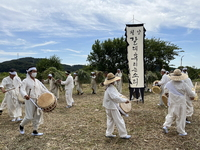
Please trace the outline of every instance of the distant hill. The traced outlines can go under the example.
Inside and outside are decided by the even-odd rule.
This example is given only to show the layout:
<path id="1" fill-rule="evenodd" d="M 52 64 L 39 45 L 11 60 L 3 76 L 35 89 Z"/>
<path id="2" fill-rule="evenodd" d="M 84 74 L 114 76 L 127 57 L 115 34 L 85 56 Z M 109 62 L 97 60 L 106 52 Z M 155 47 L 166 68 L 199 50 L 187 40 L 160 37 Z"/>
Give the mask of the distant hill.
<path id="1" fill-rule="evenodd" d="M 0 63 L 0 72 L 8 72 L 11 68 L 15 68 L 18 72 L 22 73 L 26 73 L 27 68 L 31 66 L 36 66 L 37 62 L 43 58 L 34 58 L 30 57 L 26 57 L 24 58 L 15 59 L 8 61 L 7 61 Z M 77 70 L 83 68 L 84 65 L 73 65 L 73 66 L 62 64 L 63 66 L 63 70 L 68 70 L 72 71 L 72 72 Z"/>

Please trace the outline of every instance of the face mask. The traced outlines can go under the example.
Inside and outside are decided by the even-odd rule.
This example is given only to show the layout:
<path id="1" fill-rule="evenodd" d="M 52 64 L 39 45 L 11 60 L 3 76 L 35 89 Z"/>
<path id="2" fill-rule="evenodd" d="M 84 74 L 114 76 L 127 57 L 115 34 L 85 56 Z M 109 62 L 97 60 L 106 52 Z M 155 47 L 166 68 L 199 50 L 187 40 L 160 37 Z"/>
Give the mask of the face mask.
<path id="1" fill-rule="evenodd" d="M 31 75 L 34 79 L 37 75 L 36 71 L 35 73 L 32 73 Z"/>

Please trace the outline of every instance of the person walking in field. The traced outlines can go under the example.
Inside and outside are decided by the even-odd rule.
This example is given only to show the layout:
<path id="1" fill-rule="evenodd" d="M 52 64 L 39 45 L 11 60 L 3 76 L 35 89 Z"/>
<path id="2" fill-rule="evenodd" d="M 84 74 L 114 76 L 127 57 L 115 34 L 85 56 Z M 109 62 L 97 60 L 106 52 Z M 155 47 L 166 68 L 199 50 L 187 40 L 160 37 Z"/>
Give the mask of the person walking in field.
<path id="1" fill-rule="evenodd" d="M 167 83 L 164 89 L 164 93 L 168 96 L 168 113 L 165 119 L 165 121 L 163 125 L 163 129 L 164 133 L 168 133 L 168 128 L 172 125 L 174 118 L 176 122 L 176 129 L 180 136 L 184 136 L 188 134 L 187 133 L 185 130 L 186 118 L 186 95 L 192 99 L 190 100 L 194 99 L 195 95 L 195 94 L 192 90 L 192 89 L 182 80 L 187 79 L 188 76 L 186 74 L 182 74 L 180 69 L 175 69 L 174 71 L 170 76 L 171 81 Z"/>
<path id="2" fill-rule="evenodd" d="M 97 90 L 97 88 L 96 77 L 95 72 L 91 72 L 91 82 L 92 94 L 96 94 Z"/>
<path id="3" fill-rule="evenodd" d="M 122 94 L 122 73 L 120 69 L 117 69 L 117 73 L 115 75 L 116 77 L 120 77 L 120 80 L 117 80 L 116 83 L 116 87 L 120 94 L 121 92 Z"/>
<path id="4" fill-rule="evenodd" d="M 111 138 L 116 137 L 116 135 L 113 135 L 114 127 L 116 124 L 119 134 L 120 138 L 128 139 L 131 138 L 131 135 L 127 135 L 127 132 L 124 120 L 119 111 L 117 106 L 119 102 L 120 103 L 129 103 L 129 100 L 120 96 L 122 96 L 115 87 L 114 85 L 115 81 L 119 80 L 121 78 L 119 77 L 115 77 L 113 73 L 108 73 L 107 77 L 104 82 L 104 85 L 107 86 L 106 90 L 105 90 L 103 102 L 103 107 L 105 107 L 106 108 L 107 122 L 106 137 L 110 137 Z"/>
<path id="5" fill-rule="evenodd" d="M 79 94 L 82 95 L 83 93 L 81 86 L 79 82 L 78 73 L 74 73 L 74 84 L 76 88 L 77 94 L 78 96 Z"/>
<path id="6" fill-rule="evenodd" d="M 160 81 L 156 82 L 155 83 L 155 84 L 160 85 L 161 91 L 160 95 L 159 96 L 159 102 L 158 106 L 163 106 L 164 104 L 162 98 L 163 93 L 164 95 L 164 88 L 168 81 L 170 81 L 170 79 L 168 75 L 166 75 L 166 70 L 165 69 L 161 69 L 161 73 L 162 77 Z"/>
<path id="7" fill-rule="evenodd" d="M 5 93 L 5 98 L 4 98 L 0 107 L 0 115 L 1 115 L 3 111 L 7 106 L 9 116 L 13 119 L 10 121 L 19 121 L 22 119 L 20 118 L 22 115 L 22 110 L 21 105 L 18 98 L 20 93 L 19 92 L 19 88 L 21 84 L 21 80 L 17 75 L 17 71 L 16 73 L 15 69 L 10 69 L 9 74 L 9 76 L 5 77 L 2 81 L 0 88 L 3 93 Z"/>
<path id="8" fill-rule="evenodd" d="M 74 102 L 73 98 L 72 97 L 72 96 L 74 85 L 73 77 L 71 76 L 70 71 L 65 71 L 66 75 L 67 76 L 66 81 L 60 81 L 62 80 L 58 81 L 63 85 L 65 85 L 65 93 L 66 101 L 67 105 L 66 108 L 71 108 Z"/>
<path id="9" fill-rule="evenodd" d="M 25 98 L 25 116 L 21 123 L 20 124 L 20 134 L 24 134 L 25 133 L 24 126 L 28 124 L 30 122 L 32 122 L 33 130 L 32 135 L 35 136 L 40 136 L 44 134 L 42 133 L 38 133 L 38 131 L 39 125 L 43 123 L 43 112 L 38 109 L 34 104 L 35 102 L 36 104 L 38 97 L 44 93 L 50 93 L 46 87 L 37 79 L 36 78 L 37 74 L 37 70 L 36 67 L 29 67 L 27 71 L 27 75 L 25 79 L 22 82 L 22 84 L 20 88 L 20 92 L 23 98 Z M 34 103 L 32 102 L 33 100 L 34 102 Z"/>
<path id="10" fill-rule="evenodd" d="M 44 83 L 49 83 L 49 88 L 50 92 L 52 92 L 58 100 L 59 98 L 59 87 L 57 82 L 54 78 L 52 74 L 48 74 L 48 79 L 44 80 Z"/>

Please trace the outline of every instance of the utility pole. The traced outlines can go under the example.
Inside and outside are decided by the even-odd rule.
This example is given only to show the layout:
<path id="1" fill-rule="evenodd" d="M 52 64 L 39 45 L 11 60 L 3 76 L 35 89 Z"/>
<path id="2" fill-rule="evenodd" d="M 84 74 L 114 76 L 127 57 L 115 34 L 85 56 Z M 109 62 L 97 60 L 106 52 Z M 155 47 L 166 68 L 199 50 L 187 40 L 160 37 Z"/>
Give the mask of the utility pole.
<path id="1" fill-rule="evenodd" d="M 181 68 L 182 66 L 182 59 L 184 56 L 184 54 L 181 58 Z"/>

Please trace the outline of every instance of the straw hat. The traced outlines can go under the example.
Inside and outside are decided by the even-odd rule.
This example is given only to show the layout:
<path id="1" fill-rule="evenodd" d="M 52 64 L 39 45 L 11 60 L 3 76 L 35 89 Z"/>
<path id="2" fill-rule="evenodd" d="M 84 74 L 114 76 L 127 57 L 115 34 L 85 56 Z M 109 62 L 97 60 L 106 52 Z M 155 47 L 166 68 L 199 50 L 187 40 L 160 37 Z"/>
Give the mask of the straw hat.
<path id="1" fill-rule="evenodd" d="M 173 73 L 170 74 L 170 79 L 175 81 L 179 81 L 184 80 L 188 78 L 188 75 L 184 74 L 185 73 L 182 73 L 180 69 L 175 69 Z"/>
<path id="2" fill-rule="evenodd" d="M 116 76 L 112 73 L 108 73 L 107 75 L 107 79 L 104 81 L 104 85 L 107 85 L 121 79 L 121 77 L 114 77 Z"/>
<path id="3" fill-rule="evenodd" d="M 152 92 L 156 94 L 160 94 L 162 90 L 159 86 L 153 86 L 152 88 Z"/>
<path id="4" fill-rule="evenodd" d="M 162 96 L 162 100 L 166 107 L 167 105 L 168 107 L 168 100 L 167 96 L 163 95 Z"/>

